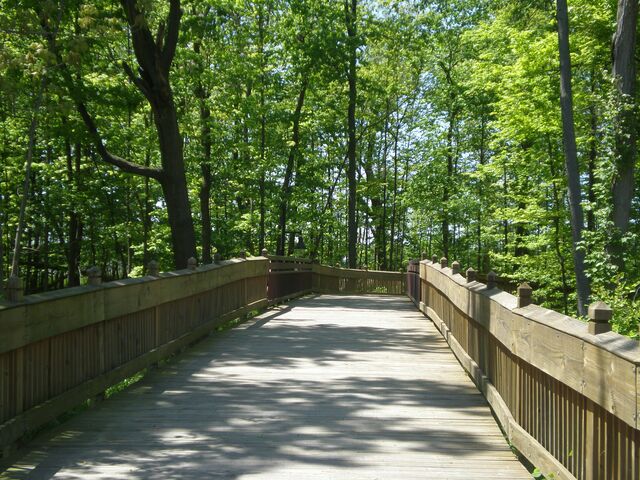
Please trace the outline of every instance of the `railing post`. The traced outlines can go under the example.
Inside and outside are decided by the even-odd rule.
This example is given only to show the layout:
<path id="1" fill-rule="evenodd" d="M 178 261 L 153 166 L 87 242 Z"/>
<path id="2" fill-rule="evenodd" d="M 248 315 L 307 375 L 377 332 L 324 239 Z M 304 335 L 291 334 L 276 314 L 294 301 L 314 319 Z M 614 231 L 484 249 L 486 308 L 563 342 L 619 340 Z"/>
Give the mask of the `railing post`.
<path id="1" fill-rule="evenodd" d="M 147 276 L 158 277 L 159 275 L 159 265 L 157 261 L 153 260 L 152 260 L 148 263 L 147 268 Z"/>
<path id="2" fill-rule="evenodd" d="M 194 271 L 196 270 L 198 266 L 198 262 L 197 261 L 194 257 L 190 257 L 187 261 L 187 268 L 192 271 Z"/>
<path id="3" fill-rule="evenodd" d="M 448 264 L 448 260 L 446 257 L 442 257 L 440 260 L 440 268 L 442 269 L 447 268 Z"/>
<path id="4" fill-rule="evenodd" d="M 21 302 L 24 297 L 24 291 L 22 281 L 17 275 L 11 275 L 8 280 L 6 290 L 7 295 L 7 299 L 11 302 Z"/>
<path id="5" fill-rule="evenodd" d="M 216 252 L 213 257 L 214 264 L 218 264 L 220 263 L 222 258 L 220 253 Z"/>
<path id="6" fill-rule="evenodd" d="M 266 257 L 268 256 L 268 250 L 265 248 L 264 247 L 261 251 L 261 256 Z"/>
<path id="7" fill-rule="evenodd" d="M 437 255 L 433 254 L 435 255 L 432 255 L 432 262 L 433 264 L 437 264 L 438 263 L 438 259 Z"/>
<path id="8" fill-rule="evenodd" d="M 469 267 L 466 271 L 466 279 L 468 283 L 471 282 L 476 281 L 477 279 L 477 272 L 471 267 Z"/>
<path id="9" fill-rule="evenodd" d="M 517 307 L 520 308 L 528 306 L 532 303 L 532 295 L 533 289 L 528 283 L 524 282 L 518 286 L 517 291 Z"/>
<path id="10" fill-rule="evenodd" d="M 247 255 L 246 251 L 243 250 L 239 252 L 239 258 L 244 259 L 248 258 L 247 257 Z"/>
<path id="11" fill-rule="evenodd" d="M 497 284 L 497 275 L 494 271 L 490 271 L 487 275 L 487 283 L 486 287 L 488 291 L 489 290 L 496 288 Z"/>
<path id="12" fill-rule="evenodd" d="M 95 266 L 94 266 L 87 269 L 88 280 L 88 284 L 91 286 L 97 286 L 101 285 L 102 281 L 102 273 L 99 267 Z"/>
<path id="13" fill-rule="evenodd" d="M 451 266 L 453 275 L 459 274 L 461 269 L 461 265 L 458 261 L 454 261 Z"/>
<path id="14" fill-rule="evenodd" d="M 424 260 L 428 259 L 428 254 L 426 252 L 422 252 L 421 256 L 421 260 Z"/>
<path id="15" fill-rule="evenodd" d="M 612 331 L 611 330 L 611 326 L 609 322 L 612 317 L 613 311 L 607 304 L 601 301 L 599 301 L 592 304 L 588 307 L 588 318 L 589 316 L 588 329 L 589 333 L 596 335 Z"/>

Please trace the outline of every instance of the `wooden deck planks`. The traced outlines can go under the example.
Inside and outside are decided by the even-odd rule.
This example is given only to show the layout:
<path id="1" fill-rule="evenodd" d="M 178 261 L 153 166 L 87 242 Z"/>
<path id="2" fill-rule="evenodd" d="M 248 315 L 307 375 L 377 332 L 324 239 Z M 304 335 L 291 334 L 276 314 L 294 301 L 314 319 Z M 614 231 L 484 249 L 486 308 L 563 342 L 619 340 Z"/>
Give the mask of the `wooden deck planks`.
<path id="1" fill-rule="evenodd" d="M 532 478 L 511 452 L 497 426 L 483 397 L 479 394 L 431 323 L 404 298 L 380 296 L 314 296 L 289 303 L 223 334 L 206 339 L 167 366 L 148 375 L 142 382 L 31 443 L 0 478 L 112 478 L 339 479 L 405 479 Z"/>

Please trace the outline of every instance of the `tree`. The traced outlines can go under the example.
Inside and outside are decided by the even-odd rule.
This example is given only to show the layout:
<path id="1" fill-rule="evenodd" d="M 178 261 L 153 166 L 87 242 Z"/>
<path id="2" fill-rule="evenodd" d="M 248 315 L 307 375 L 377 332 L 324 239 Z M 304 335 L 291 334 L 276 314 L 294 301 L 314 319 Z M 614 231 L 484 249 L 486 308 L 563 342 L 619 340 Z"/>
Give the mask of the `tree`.
<path id="1" fill-rule="evenodd" d="M 350 268 L 357 268 L 357 251 L 358 229 L 356 218 L 356 208 L 357 181 L 356 177 L 357 161 L 356 114 L 357 92 L 357 51 L 358 47 L 357 20 L 357 0 L 344 0 L 345 21 L 347 30 L 347 46 L 348 64 L 347 68 L 348 94 L 347 133 L 348 133 L 347 150 L 348 166 L 347 170 L 348 186 L 348 264 Z"/>
<path id="2" fill-rule="evenodd" d="M 619 94 L 619 109 L 617 113 L 617 122 L 615 140 L 616 164 L 616 173 L 612 189 L 613 207 L 612 211 L 613 223 L 618 232 L 614 237 L 625 234 L 628 230 L 635 184 L 635 169 L 637 153 L 637 127 L 635 105 L 636 81 L 636 40 L 638 9 L 638 0 L 618 0 L 616 30 L 613 40 L 613 75 L 616 88 Z M 623 266 L 620 238 L 616 238 L 613 249 L 614 259 L 619 266 Z"/>
<path id="3" fill-rule="evenodd" d="M 573 100 L 571 80 L 572 75 L 569 42 L 569 24 L 566 0 L 557 0 L 558 43 L 559 47 L 560 71 L 560 99 L 562 115 L 563 135 L 563 141 L 565 156 L 565 167 L 568 179 L 569 203 L 570 203 L 574 266 L 576 278 L 578 309 L 579 315 L 586 316 L 590 294 L 590 287 L 589 280 L 586 275 L 584 262 L 585 252 L 581 244 L 584 225 L 580 179 L 580 174 L 578 164 L 573 111 Z"/>
<path id="4" fill-rule="evenodd" d="M 51 33 L 51 27 L 45 12 L 41 12 L 43 25 L 52 50 L 59 59 L 64 80 L 97 151 L 103 161 L 117 167 L 125 172 L 157 180 L 162 187 L 170 225 L 175 268 L 186 268 L 188 258 L 196 255 L 195 235 L 187 187 L 183 151 L 183 141 L 178 124 L 178 116 L 169 76 L 176 50 L 182 13 L 179 0 L 171 0 L 166 22 L 160 22 L 155 39 L 150 30 L 150 20 L 135 0 L 120 0 L 131 34 L 133 46 L 138 65 L 137 74 L 125 61 L 122 66 L 130 80 L 144 96 L 150 105 L 158 138 L 162 167 L 158 168 L 137 164 L 112 153 L 106 146 L 94 117 L 90 114 L 84 97 L 68 66 L 66 65 Z"/>

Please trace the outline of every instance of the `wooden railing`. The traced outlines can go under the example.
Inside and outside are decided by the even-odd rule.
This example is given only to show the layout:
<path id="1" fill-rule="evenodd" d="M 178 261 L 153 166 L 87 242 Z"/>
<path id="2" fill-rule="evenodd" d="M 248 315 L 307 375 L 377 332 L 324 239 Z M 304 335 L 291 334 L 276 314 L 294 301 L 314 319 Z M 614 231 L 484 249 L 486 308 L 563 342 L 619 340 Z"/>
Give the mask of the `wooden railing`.
<path id="1" fill-rule="evenodd" d="M 405 295 L 406 283 L 404 274 L 397 272 L 345 269 L 337 267 L 332 267 L 314 264 L 313 267 L 313 290 L 320 293 L 361 294 L 378 294 L 401 295 Z"/>
<path id="2" fill-rule="evenodd" d="M 302 258 L 275 256 L 269 256 L 270 263 L 268 284 L 267 291 L 267 298 L 272 302 L 278 302 L 304 294 L 311 292 L 313 271 L 311 260 Z"/>
<path id="3" fill-rule="evenodd" d="M 21 303 L 0 305 L 0 446 L 6 447 L 26 433 L 37 428 L 66 411 L 90 398 L 101 395 L 108 387 L 165 358 L 205 335 L 226 320 L 239 317 L 252 310 L 261 308 L 267 304 L 266 291 L 268 260 L 260 257 L 255 259 L 223 261 L 219 264 L 136 279 L 130 279 L 27 296 Z"/>
<path id="4" fill-rule="evenodd" d="M 249 312 L 314 291 L 328 293 L 405 293 L 403 274 L 330 268 L 313 265 L 310 260 L 272 256 L 222 261 L 216 264 L 197 267 L 193 258 L 187 270 L 158 274 L 156 266 L 150 268 L 151 276 L 101 284 L 93 271 L 90 281 L 93 285 L 28 296 L 17 302 L 0 304 L 0 455 L 18 439 L 88 399 L 100 397 L 107 388 L 177 352 L 209 333 L 224 322 L 241 317 Z"/>
<path id="5" fill-rule="evenodd" d="M 511 443 L 549 478 L 572 478 L 591 480 L 637 480 L 640 476 L 640 433 L 638 421 L 640 410 L 640 348 L 637 342 L 612 332 L 595 334 L 601 330 L 597 310 L 591 325 L 530 303 L 530 297 L 517 297 L 473 280 L 473 275 L 469 280 L 445 266 L 424 259 L 416 272 L 415 261 L 408 275 L 408 295 L 439 329 L 466 370 L 486 397 Z"/>

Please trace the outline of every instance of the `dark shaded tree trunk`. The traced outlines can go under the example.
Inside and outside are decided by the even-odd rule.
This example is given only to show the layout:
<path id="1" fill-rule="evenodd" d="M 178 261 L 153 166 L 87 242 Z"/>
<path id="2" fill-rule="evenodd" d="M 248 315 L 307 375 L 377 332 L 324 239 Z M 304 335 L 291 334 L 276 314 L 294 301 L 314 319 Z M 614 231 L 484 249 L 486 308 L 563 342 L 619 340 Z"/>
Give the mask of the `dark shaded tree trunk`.
<path id="1" fill-rule="evenodd" d="M 573 247 L 573 253 L 577 295 L 578 302 L 577 307 L 579 315 L 586 316 L 590 294 L 590 282 L 586 275 L 584 262 L 585 256 L 584 250 L 580 246 L 584 224 L 581 196 L 580 178 L 578 164 L 573 112 L 573 104 L 571 80 L 571 66 L 569 42 L 569 24 L 566 0 L 557 0 L 557 9 L 560 70 L 560 97 L 563 132 L 563 141 L 565 157 L 565 168 L 567 173 Z"/>
<path id="2" fill-rule="evenodd" d="M 391 212 L 390 239 L 389 237 L 389 256 L 388 254 L 389 262 L 388 267 L 392 270 L 396 270 L 396 257 L 395 253 L 396 233 L 397 209 L 398 172 L 398 154 L 399 132 L 399 127 L 396 126 L 394 137 L 394 153 L 393 176 L 393 184 Z"/>
<path id="3" fill-rule="evenodd" d="M 67 251 L 67 268 L 68 287 L 80 286 L 80 260 L 83 231 L 83 225 L 81 216 L 73 205 L 69 212 Z M 70 185 L 78 192 L 81 186 L 80 178 L 82 153 L 80 144 L 75 144 L 74 155 L 72 155 L 70 144 L 67 142 L 66 148 L 67 166 L 67 178 Z"/>
<path id="4" fill-rule="evenodd" d="M 11 276 L 19 276 L 19 268 L 21 249 L 21 241 L 26 219 L 26 209 L 31 183 L 32 162 L 36 143 L 36 138 L 38 123 L 38 117 L 44 92 L 47 82 L 47 77 L 43 76 L 37 93 L 29 129 L 28 138 L 28 143 L 26 155 L 24 178 L 18 218 L 18 225 L 16 231 L 14 246 L 13 257 L 11 265 Z"/>
<path id="5" fill-rule="evenodd" d="M 279 211 L 279 225 L 278 229 L 279 235 L 277 255 L 284 255 L 286 244 L 286 234 L 287 212 L 289 200 L 291 195 L 293 174 L 297 157 L 299 152 L 300 134 L 300 121 L 302 109 L 304 105 L 305 97 L 308 84 L 308 73 L 304 72 L 295 110 L 293 116 L 292 146 L 290 147 L 287 165 L 284 178 L 281 195 Z"/>
<path id="6" fill-rule="evenodd" d="M 595 231 L 596 227 L 594 208 L 596 203 L 595 182 L 595 174 L 597 155 L 597 119 L 596 110 L 594 105 L 590 105 L 589 110 L 591 137 L 589 143 L 588 172 L 587 198 L 591 206 L 587 213 L 587 229 L 590 231 Z"/>
<path id="7" fill-rule="evenodd" d="M 348 140 L 347 150 L 348 164 L 347 174 L 348 182 L 348 267 L 357 268 L 357 237 L 358 231 L 356 217 L 356 206 L 357 181 L 356 177 L 357 163 L 356 153 L 357 149 L 356 124 L 357 79 L 357 0 L 344 0 L 345 16 L 348 38 L 348 57 L 349 57 L 347 74 L 349 93 L 347 122 Z"/>
<path id="8" fill-rule="evenodd" d="M 635 105 L 636 75 L 636 61 L 635 57 L 638 8 L 638 0 L 618 0 L 617 15 L 617 27 L 613 42 L 613 76 L 619 95 L 620 109 L 617 116 L 617 123 L 615 143 L 616 149 L 616 163 L 617 171 L 612 188 L 613 208 L 613 222 L 617 230 L 612 250 L 614 261 L 623 268 L 622 249 L 619 236 L 623 234 L 628 230 L 635 183 L 634 173 L 637 153 L 637 133 Z"/>
<path id="9" fill-rule="evenodd" d="M 484 186 L 481 178 L 478 182 L 478 193 L 479 201 L 476 232 L 477 240 L 476 267 L 478 272 L 484 272 L 484 262 L 482 236 L 483 207 L 484 201 Z M 483 105 L 481 117 L 481 130 L 479 152 L 479 162 L 481 166 L 485 166 L 486 162 L 487 120 L 487 116 Z"/>
<path id="10" fill-rule="evenodd" d="M 207 104 L 207 100 L 209 96 L 206 88 L 198 78 L 196 80 L 195 95 L 198 99 L 199 104 L 200 132 L 203 158 L 200 163 L 201 173 L 202 176 L 200 181 L 199 196 L 201 223 L 201 232 L 202 260 L 204 264 L 208 264 L 212 263 L 212 258 L 211 254 L 212 248 L 211 241 L 212 227 L 210 201 L 212 184 L 211 159 L 212 145 L 210 120 L 211 122 L 211 111 Z M 199 56 L 201 52 L 201 40 L 194 42 L 194 53 Z M 209 11 L 206 9 L 205 14 Z"/>

